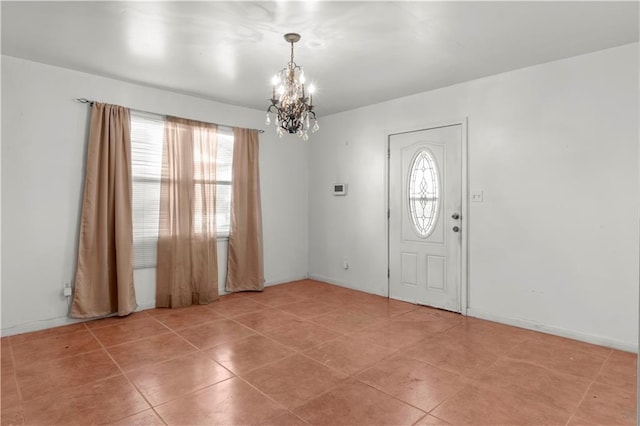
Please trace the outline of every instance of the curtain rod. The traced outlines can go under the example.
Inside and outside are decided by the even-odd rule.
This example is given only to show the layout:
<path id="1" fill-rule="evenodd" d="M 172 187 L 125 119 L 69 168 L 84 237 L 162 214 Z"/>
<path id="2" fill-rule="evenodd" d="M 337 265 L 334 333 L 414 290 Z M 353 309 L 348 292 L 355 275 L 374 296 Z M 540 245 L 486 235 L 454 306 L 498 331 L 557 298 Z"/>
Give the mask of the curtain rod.
<path id="1" fill-rule="evenodd" d="M 98 101 L 89 100 L 85 98 L 75 98 L 74 100 L 80 103 L 83 103 L 88 104 L 91 106 Z M 166 114 L 160 114 L 153 112 L 128 108 L 131 110 L 135 111 L 149 114 L 162 115 L 164 116 Z M 229 127 L 237 127 L 223 124 L 215 123 L 209 123 L 211 124 L 215 124 L 220 126 Z M 258 132 L 258 133 L 262 133 L 266 132 L 262 129 L 247 129 L 250 130 L 254 130 Z"/>

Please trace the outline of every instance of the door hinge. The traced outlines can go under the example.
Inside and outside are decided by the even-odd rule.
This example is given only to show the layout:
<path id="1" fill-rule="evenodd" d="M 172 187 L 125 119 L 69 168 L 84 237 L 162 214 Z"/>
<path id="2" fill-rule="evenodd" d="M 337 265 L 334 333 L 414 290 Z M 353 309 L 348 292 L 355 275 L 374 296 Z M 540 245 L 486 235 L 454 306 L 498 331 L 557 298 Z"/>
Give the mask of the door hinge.
<path id="1" fill-rule="evenodd" d="M 388 149 L 387 154 L 387 158 L 390 159 L 390 154 L 391 156 L 390 149 Z"/>
<path id="2" fill-rule="evenodd" d="M 390 216 L 390 209 L 388 209 L 387 217 L 389 220 Z"/>
<path id="3" fill-rule="evenodd" d="M 390 270 L 388 267 L 388 272 L 387 277 L 390 278 Z"/>

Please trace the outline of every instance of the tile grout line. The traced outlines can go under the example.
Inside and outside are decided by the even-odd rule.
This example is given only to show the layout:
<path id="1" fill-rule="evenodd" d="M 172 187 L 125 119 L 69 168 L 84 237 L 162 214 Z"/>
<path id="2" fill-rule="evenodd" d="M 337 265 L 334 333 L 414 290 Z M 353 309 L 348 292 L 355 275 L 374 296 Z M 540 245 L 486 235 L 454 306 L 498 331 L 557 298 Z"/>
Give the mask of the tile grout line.
<path id="1" fill-rule="evenodd" d="M 251 383 L 249 382 L 243 377 L 239 375 L 235 375 L 235 377 L 256 391 L 260 394 L 268 399 L 280 407 L 281 407 L 285 410 L 291 412 L 291 410 L 283 404 L 264 392 Z M 291 413 L 295 415 L 293 412 Z M 287 358 L 289 357 L 284 357 Z M 271 416 L 274 417 L 276 416 Z"/>
<path id="2" fill-rule="evenodd" d="M 150 364 L 146 364 L 142 367 L 130 370 L 133 371 L 152 365 L 153 366 L 178 359 L 190 356 L 194 354 L 198 354 L 213 362 L 231 374 L 231 377 L 194 389 L 187 394 L 181 394 L 175 398 L 163 402 L 155 406 L 149 401 L 135 384 L 131 380 L 128 375 L 111 356 L 106 347 L 104 349 L 113 361 L 118 366 L 122 373 L 127 379 L 142 396 L 157 416 L 166 424 L 168 424 L 154 408 L 162 406 L 179 399 L 186 395 L 194 394 L 208 388 L 229 380 L 237 376 L 234 372 L 204 354 L 204 349 L 199 348 L 182 336 L 173 328 L 164 323 L 153 315 L 148 315 L 158 322 L 159 322 L 171 332 L 196 350 L 192 352 L 169 358 Z M 223 318 L 216 319 L 211 321 L 206 321 L 200 324 L 190 327 L 184 327 L 184 329 L 188 329 L 220 320 L 232 320 L 224 315 Z M 141 338 L 127 343 L 148 339 L 149 338 Z M 251 336 L 246 336 L 246 338 Z"/>
<path id="3" fill-rule="evenodd" d="M 146 340 L 172 332 L 175 334 L 172 329 L 157 319 L 152 315 L 146 314 L 149 318 L 154 320 L 164 327 L 166 330 L 157 334 L 148 336 L 141 337 L 131 340 L 129 340 L 105 346 L 101 340 L 93 332 L 94 328 L 87 328 L 96 340 L 101 345 L 104 350 L 108 352 L 107 348 L 120 346 L 134 343 Z M 96 329 L 103 329 L 107 327 L 112 327 L 120 324 L 114 324 L 100 327 Z M 181 335 L 180 337 L 184 340 L 185 340 Z"/>
<path id="4" fill-rule="evenodd" d="M 25 419 L 25 415 L 24 402 L 21 389 L 17 380 L 17 367 L 15 362 L 15 358 L 13 352 L 13 345 L 12 340 L 9 335 L 7 339 L 9 346 L 10 355 L 13 368 L 12 374 L 14 383 L 18 394 L 18 400 L 20 412 L 24 423 Z"/>
<path id="5" fill-rule="evenodd" d="M 276 360 L 264 365 L 248 371 L 249 372 L 265 366 L 270 365 L 291 357 L 297 354 L 303 356 L 313 362 L 323 366 L 323 367 L 331 369 L 331 368 L 308 356 L 303 352 L 329 342 L 348 336 L 348 335 L 338 330 L 339 336 L 309 347 L 301 349 L 296 348 L 285 345 L 271 337 L 257 330 L 238 322 L 233 318 L 257 311 L 248 312 L 236 315 L 230 316 L 217 312 L 225 318 L 241 326 L 250 330 L 257 335 L 264 337 L 277 344 L 293 351 L 294 352 L 278 360 Z M 221 383 L 234 377 L 239 379 L 278 405 L 282 407 L 288 412 L 300 419 L 293 411 L 289 409 L 263 392 L 247 381 L 244 377 L 229 370 L 204 353 L 205 350 L 209 350 L 215 347 L 207 348 L 203 348 L 201 349 L 192 344 L 196 349 L 200 353 L 217 364 L 229 371 L 233 376 L 230 378 L 210 385 L 189 393 L 193 393 L 214 385 Z M 258 301 L 260 303 L 266 306 L 259 309 L 276 309 L 295 316 L 306 322 L 334 331 L 333 329 L 324 326 L 324 325 L 315 323 L 308 318 L 304 318 L 277 308 L 277 307 L 270 306 Z M 327 392 L 345 383 L 343 382 L 354 375 L 346 375 L 345 379 L 341 380 L 340 383 L 328 390 Z M 164 325 L 172 331 L 172 332 L 188 342 L 183 336 L 179 335 L 177 331 L 165 324 Z M 302 402 L 299 406 L 303 405 L 309 401 L 318 397 L 326 392 L 313 397 L 306 401 Z M 244 340 L 252 336 L 246 336 L 246 337 L 234 341 L 238 341 Z M 334 312 L 340 308 L 336 307 L 330 312 Z M 398 351 L 394 351 L 389 357 L 395 355 Z M 162 321 L 151 315 L 149 315 L 160 322 Z M 233 343 L 233 341 L 222 343 L 220 344 Z M 325 313 L 315 316 L 315 317 L 327 314 Z M 215 311 L 212 306 L 210 310 Z M 306 420 L 302 419 L 305 423 L 307 423 Z M 188 329 L 192 327 L 184 327 Z M 126 375 L 126 373 L 122 372 Z"/>
<path id="6" fill-rule="evenodd" d="M 430 410 L 426 411 L 421 408 L 415 406 L 409 402 L 401 399 L 385 391 L 360 380 L 361 379 L 355 379 L 394 398 L 418 409 L 426 412 L 426 415 L 431 415 L 439 419 L 444 420 L 430 413 L 443 404 L 448 400 L 464 390 L 468 386 L 473 383 L 474 379 L 471 380 L 459 373 L 439 367 L 437 365 L 425 362 L 414 358 L 406 357 L 407 358 L 415 361 L 430 367 L 456 376 L 464 382 L 460 389 L 452 393 L 446 397 L 441 401 L 432 407 Z M 402 353 L 400 356 L 404 356 Z"/>
<path id="7" fill-rule="evenodd" d="M 390 397 L 391 398 L 425 413 L 426 414 L 416 421 L 419 421 L 426 416 L 428 412 L 383 390 L 370 385 L 367 383 L 362 381 L 356 377 L 363 372 L 375 367 L 376 364 L 393 357 L 399 353 L 401 349 L 397 349 L 395 352 L 371 365 L 351 374 L 346 374 L 341 372 L 314 359 L 303 353 L 300 354 L 330 370 L 346 375 L 344 379 L 340 379 L 336 385 L 302 402 L 295 408 L 299 408 L 313 400 L 320 398 L 325 395 L 344 385 L 349 383 L 349 381 L 355 381 L 382 393 Z"/>
<path id="8" fill-rule="evenodd" d="M 477 383 L 482 375 L 490 369 L 495 365 L 502 359 L 507 358 L 506 353 L 504 353 L 496 358 L 496 360 L 491 363 L 485 368 L 480 371 L 471 377 L 466 377 L 457 372 L 452 371 L 435 365 L 432 366 L 439 369 L 455 374 L 467 382 L 460 389 L 448 396 L 433 407 L 428 413 L 439 419 L 441 419 L 431 413 L 446 402 L 457 395 L 470 385 L 474 385 L 478 386 Z M 415 360 L 420 362 L 420 360 Z"/>
<path id="9" fill-rule="evenodd" d="M 25 420 L 25 412 L 24 408 L 25 402 L 27 403 L 46 397 L 48 393 L 32 398 L 26 402 L 23 396 L 22 391 L 17 379 L 17 368 L 13 351 L 13 338 L 12 340 L 9 335 L 7 338 L 9 343 L 10 354 L 13 365 L 13 374 L 19 399 L 20 408 L 23 420 Z M 68 359 L 100 351 L 105 349 L 98 348 L 96 349 L 87 351 L 76 354 L 57 358 L 57 360 L 68 360 Z M 58 335 L 46 336 L 41 337 L 38 339 L 43 339 L 53 337 L 58 337 L 79 332 L 83 330 L 78 330 Z M 34 361 L 34 363 L 47 364 L 56 361 L 56 359 L 50 359 L 42 361 Z M 117 376 L 113 375 L 94 380 L 94 382 L 97 382 Z M 61 391 L 84 386 L 85 385 L 78 385 L 61 389 Z M 86 325 L 87 320 L 82 322 L 85 331 L 90 331 Z M 90 333 L 99 344 L 100 342 Z"/>
<path id="10" fill-rule="evenodd" d="M 262 334 L 262 333 L 236 321 L 231 317 L 225 317 L 225 318 L 256 333 L 239 339 L 221 343 L 220 345 L 204 348 L 199 348 L 180 335 L 176 331 L 172 329 L 174 333 L 190 344 L 195 347 L 197 352 L 201 355 L 210 360 L 224 369 L 229 372 L 232 376 L 228 378 L 192 391 L 188 394 L 193 394 L 214 386 L 234 378 L 238 379 L 275 404 L 298 418 L 300 418 L 278 401 L 274 399 L 249 382 L 238 373 L 235 373 L 206 354 L 204 352 L 227 343 L 232 343 L 241 341 L 249 338 L 254 335 L 259 335 L 272 341 L 288 349 L 289 347 L 269 337 Z M 298 352 L 294 352 L 280 359 L 256 368 L 260 368 L 275 363 L 293 356 Z M 186 395 L 181 395 L 174 399 L 157 405 L 162 406 L 170 402 L 175 401 L 185 396 Z M 267 420 L 272 417 L 276 417 L 283 414 L 281 413 L 262 420 Z M 150 404 L 158 416 L 164 421 L 156 411 L 154 407 Z M 302 420 L 307 423 L 303 418 Z"/>
<path id="11" fill-rule="evenodd" d="M 247 371 L 245 374 L 258 368 L 269 365 L 299 353 L 301 354 L 303 350 L 306 350 L 310 348 L 299 349 L 289 346 L 280 342 L 264 333 L 269 330 L 258 331 L 233 319 L 238 315 L 232 317 L 227 317 L 219 319 L 220 320 L 229 320 L 240 326 L 249 330 L 253 333 L 235 340 L 226 341 L 214 346 L 203 348 L 198 347 L 179 334 L 179 331 L 200 326 L 217 320 L 209 321 L 190 327 L 185 327 L 177 330 L 165 325 L 167 327 L 176 335 L 194 347 L 196 351 L 200 353 L 208 359 L 212 360 L 235 376 L 240 375 L 230 370 L 205 353 L 205 351 L 208 351 L 222 345 L 234 343 L 249 339 L 253 336 L 259 336 L 269 340 L 280 346 L 294 352 L 278 360 L 272 361 L 264 365 Z M 179 358 L 186 355 L 182 355 L 172 358 L 173 359 Z M 161 363 L 171 359 L 158 362 Z M 345 336 L 338 336 L 337 338 Z"/>
<path id="12" fill-rule="evenodd" d="M 433 414 L 432 413 L 433 409 L 423 417 L 417 421 L 411 426 L 413 426 L 417 425 L 420 421 L 429 416 L 430 416 L 442 422 L 447 425 L 452 425 L 452 424 L 445 420 Z M 436 408 L 435 406 L 434 409 Z"/>
<path id="13" fill-rule="evenodd" d="M 286 359 L 291 358 L 296 355 L 300 355 L 306 358 L 312 362 L 316 363 L 326 368 L 331 369 L 331 368 L 308 356 L 302 351 L 305 351 L 346 336 L 342 333 L 336 337 L 310 347 L 301 349 L 296 348 L 286 345 L 267 335 L 262 332 L 252 329 L 257 334 L 272 341 L 281 346 L 294 351 L 294 352 L 281 358 L 247 371 L 247 372 L 241 374 L 247 374 L 260 368 L 280 362 Z M 239 373 L 230 372 L 237 378 L 267 398 L 285 409 L 285 410 L 306 423 L 309 423 L 304 419 L 293 412 L 293 409 L 298 408 L 310 401 L 321 396 L 342 385 L 345 381 L 352 376 L 347 375 L 344 379 L 339 380 L 337 384 L 329 389 L 302 402 L 291 409 L 276 400 L 248 381 Z M 302 319 L 302 321 L 317 325 L 318 325 L 306 319 Z M 332 329 L 319 325 L 320 326 L 333 331 Z"/>
<path id="14" fill-rule="evenodd" d="M 106 347 L 98 338 L 90 328 L 89 331 L 94 338 L 99 343 L 103 350 L 120 371 L 123 376 L 136 391 L 143 399 L 148 405 L 158 418 L 166 425 L 168 425 L 167 423 L 160 415 L 155 409 L 155 407 L 149 402 L 145 396 L 136 385 L 135 385 L 122 368 L 115 360 L 109 352 Z M 114 420 L 115 421 L 119 421 L 138 414 L 147 410 L 142 410 L 142 411 Z"/>
<path id="15" fill-rule="evenodd" d="M 413 408 L 424 413 L 424 415 L 422 416 L 413 423 L 412 424 L 416 423 L 428 415 L 433 409 L 428 411 L 416 406 L 409 402 L 401 399 L 396 396 L 374 386 L 362 381 L 353 375 L 345 379 L 342 383 L 331 389 L 314 398 L 312 398 L 308 401 L 305 401 L 305 403 L 309 402 L 312 399 L 318 398 L 332 391 L 336 388 L 347 384 L 347 381 L 351 379 L 363 385 L 376 391 L 380 392 L 394 400 Z"/>
<path id="16" fill-rule="evenodd" d="M 516 345 L 514 345 L 511 350 L 505 353 L 504 357 L 511 360 L 527 363 L 541 368 L 547 371 L 557 374 L 570 376 L 574 378 L 578 378 L 587 380 L 591 379 L 588 377 L 582 376 L 561 370 L 555 369 L 541 363 L 526 359 L 516 358 L 510 355 Z M 608 350 L 607 355 L 603 357 L 599 355 L 595 355 L 595 357 L 602 357 L 603 359 L 602 363 L 595 376 L 596 379 L 600 373 L 602 368 L 613 352 L 612 348 L 596 345 L 592 345 L 595 346 L 600 347 Z M 527 343 L 542 344 L 542 342 L 537 341 L 535 337 L 529 337 L 516 344 L 521 345 Z M 543 336 L 550 336 L 556 338 L 565 339 L 571 341 L 576 340 L 537 331 L 532 331 Z M 584 349 L 573 349 L 584 355 L 588 355 L 588 351 Z M 587 342 L 575 341 L 579 343 L 585 343 Z"/>
<path id="17" fill-rule="evenodd" d="M 571 421 L 576 415 L 580 407 L 589 393 L 589 392 L 592 387 L 596 382 L 598 377 L 601 373 L 606 363 L 612 355 L 613 351 L 609 348 L 609 353 L 605 359 L 602 363 L 598 371 L 594 376 L 593 380 L 591 382 L 587 387 L 581 398 L 567 421 L 566 425 L 568 425 Z"/>
<path id="18" fill-rule="evenodd" d="M 473 376 L 468 378 L 468 382 L 460 389 L 451 395 L 450 395 L 430 410 L 430 414 L 432 412 L 448 400 L 461 392 L 467 387 L 471 385 L 476 385 L 482 375 L 490 369 L 502 359 L 507 356 L 503 354 L 497 358 L 494 362 L 490 364 L 484 369 L 479 372 Z M 465 377 L 459 374 L 459 376 L 466 380 Z M 443 369 L 447 372 L 449 370 Z"/>
<path id="19" fill-rule="evenodd" d="M 318 302 L 332 306 L 332 310 L 312 317 L 305 318 L 279 308 L 282 306 L 286 306 L 305 301 L 314 301 L 314 299 L 305 297 L 300 300 L 283 305 L 273 306 L 268 305 L 261 301 L 255 300 L 256 296 L 250 299 L 237 298 L 233 300 L 250 300 L 260 305 L 264 305 L 256 310 L 230 316 L 217 312 L 213 309 L 209 309 L 222 317 L 180 329 L 188 329 L 219 320 L 228 320 L 243 328 L 250 330 L 252 334 L 236 339 L 228 340 L 210 347 L 200 349 L 180 334 L 179 331 L 164 323 L 160 318 L 141 310 L 146 316 L 152 318 L 183 341 L 187 342 L 192 347 L 196 349 L 192 352 L 170 358 L 149 364 L 145 364 L 139 368 L 143 368 L 149 365 L 154 365 L 197 354 L 207 358 L 230 373 L 231 377 L 216 382 L 198 389 L 192 390 L 187 393 L 182 393 L 176 398 L 181 398 L 232 379 L 236 377 L 269 400 L 274 402 L 278 407 L 284 407 L 284 412 L 267 417 L 263 420 L 275 419 L 285 413 L 289 413 L 302 421 L 307 422 L 292 411 L 298 409 L 313 400 L 321 397 L 333 391 L 339 387 L 344 386 L 352 380 L 387 395 L 391 398 L 425 413 L 417 422 L 429 416 L 439 419 L 431 413 L 440 406 L 451 399 L 465 388 L 471 384 L 475 385 L 479 385 L 481 376 L 502 361 L 512 359 L 519 362 L 530 363 L 528 360 L 513 358 L 509 357 L 509 353 L 516 347 L 526 342 L 532 342 L 535 344 L 543 344 L 543 340 L 538 340 L 535 335 L 526 337 L 510 346 L 510 349 L 500 354 L 495 360 L 472 376 L 462 388 L 452 393 L 428 411 L 426 411 L 380 389 L 356 378 L 364 372 L 374 368 L 384 361 L 397 356 L 402 356 L 401 349 L 395 348 L 393 352 L 372 364 L 353 373 L 343 373 L 331 366 L 324 364 L 320 361 L 310 357 L 306 352 L 316 349 L 323 345 L 331 343 L 343 338 L 349 338 L 354 334 L 366 329 L 370 327 L 359 328 L 359 329 L 347 332 L 335 330 L 313 321 L 315 318 L 332 313 L 339 312 L 340 306 L 322 302 Z M 279 346 L 284 347 L 291 352 L 278 360 L 272 361 L 259 367 L 249 370 L 242 374 L 247 374 L 259 368 L 265 367 L 296 355 L 300 355 L 315 363 L 319 364 L 328 369 L 345 375 L 344 379 L 339 380 L 336 384 L 326 391 L 312 397 L 290 409 L 272 398 L 251 384 L 239 374 L 233 372 L 210 356 L 204 353 L 218 346 L 243 341 L 253 336 L 260 336 Z M 237 317 L 265 309 L 272 309 L 292 315 L 300 319 L 300 321 L 307 322 L 337 332 L 338 336 L 312 346 L 300 349 L 283 344 L 275 339 L 236 320 Z M 83 322 L 83 329 L 88 330 L 90 335 L 99 343 L 100 349 L 106 353 L 111 360 L 117 367 L 120 372 L 142 397 L 155 414 L 164 424 L 168 423 L 163 419 L 137 386 L 132 381 L 124 370 L 115 360 L 107 348 L 87 324 L 91 321 Z M 578 413 L 578 410 L 586 399 L 593 385 L 598 382 L 598 379 L 604 370 L 606 363 L 612 359 L 614 351 L 608 348 L 605 356 L 595 356 L 595 358 L 601 358 L 602 362 L 598 370 L 593 379 L 589 381 L 585 381 L 588 385 L 580 400 L 568 419 L 567 424 L 571 422 Z M 20 409 L 24 419 L 24 407 L 22 395 L 17 382 L 17 376 L 15 366 L 15 356 L 13 352 L 14 342 L 9 337 L 8 342 L 12 361 L 14 365 L 13 378 L 17 387 L 20 404 Z M 535 365 L 547 371 L 573 377 L 582 377 L 549 368 L 543 365 L 531 362 L 532 365 Z M 425 340 L 436 335 L 445 335 L 448 331 L 465 324 L 454 324 L 450 327 L 437 333 L 433 333 L 420 340 Z M 390 321 L 408 313 L 417 311 L 421 307 L 416 305 L 415 309 L 392 316 L 385 318 Z M 462 377 L 459 373 L 435 366 L 421 360 L 416 361 L 456 375 Z M 123 343 L 119 345 L 142 341 L 150 337 L 143 337 Z M 575 350 L 582 353 L 589 353 L 588 348 L 580 348 Z M 127 416 L 122 419 L 135 416 L 147 410 L 144 410 Z M 173 399 L 157 405 L 162 406 L 177 399 Z M 117 376 L 115 375 L 101 379 L 104 380 Z M 379 318 L 374 315 L 368 315 L 374 318 Z M 377 326 L 373 324 L 369 326 L 373 328 Z M 446 320 L 448 319 L 445 315 L 442 319 Z M 159 335 L 165 334 L 163 330 Z M 112 345 L 108 347 L 117 346 L 118 345 Z M 98 379 L 92 383 L 98 382 Z M 358 291 L 352 289 L 347 290 Z M 382 319 L 378 322 L 382 323 Z"/>

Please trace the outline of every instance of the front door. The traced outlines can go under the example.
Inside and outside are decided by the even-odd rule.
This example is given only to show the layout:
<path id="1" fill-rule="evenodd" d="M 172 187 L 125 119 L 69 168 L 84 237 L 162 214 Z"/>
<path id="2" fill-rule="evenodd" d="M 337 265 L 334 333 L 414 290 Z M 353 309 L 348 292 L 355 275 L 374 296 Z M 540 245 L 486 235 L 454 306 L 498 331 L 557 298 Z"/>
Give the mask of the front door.
<path id="1" fill-rule="evenodd" d="M 446 126 L 390 135 L 389 141 L 389 294 L 392 298 L 454 311 L 461 312 L 461 235 L 464 230 L 464 223 L 462 215 L 462 124 Z"/>

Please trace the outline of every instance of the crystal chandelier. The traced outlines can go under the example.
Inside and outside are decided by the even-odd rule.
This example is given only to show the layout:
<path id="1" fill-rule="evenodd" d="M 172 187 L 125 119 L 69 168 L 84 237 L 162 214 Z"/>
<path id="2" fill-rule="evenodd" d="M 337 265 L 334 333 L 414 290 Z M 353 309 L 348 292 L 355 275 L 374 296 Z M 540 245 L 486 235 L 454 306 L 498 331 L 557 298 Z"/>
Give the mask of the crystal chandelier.
<path id="1" fill-rule="evenodd" d="M 291 134 L 295 134 L 304 140 L 309 140 L 308 131 L 316 132 L 319 128 L 315 113 L 313 110 L 312 95 L 315 89 L 311 84 L 305 92 L 305 81 L 304 70 L 294 62 L 294 44 L 300 40 L 301 36 L 295 33 L 284 34 L 284 39 L 291 44 L 291 59 L 287 66 L 272 78 L 272 97 L 267 111 L 265 125 L 271 125 L 271 113 L 275 114 L 276 132 L 281 138 L 285 131 Z M 313 127 L 309 126 L 312 119 Z"/>

